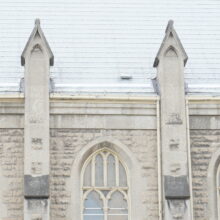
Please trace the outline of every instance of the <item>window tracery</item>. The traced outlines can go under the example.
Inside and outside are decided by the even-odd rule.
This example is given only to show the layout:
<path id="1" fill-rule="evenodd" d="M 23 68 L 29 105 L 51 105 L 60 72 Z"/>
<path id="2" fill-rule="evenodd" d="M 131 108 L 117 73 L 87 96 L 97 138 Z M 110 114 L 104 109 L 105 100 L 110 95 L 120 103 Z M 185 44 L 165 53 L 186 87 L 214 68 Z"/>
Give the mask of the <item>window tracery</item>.
<path id="1" fill-rule="evenodd" d="M 116 154 L 105 147 L 104 149 L 98 151 L 91 155 L 84 164 L 82 176 L 82 195 L 83 201 L 82 220 L 129 220 L 129 203 L 128 194 L 129 190 L 126 169 L 122 162 Z"/>

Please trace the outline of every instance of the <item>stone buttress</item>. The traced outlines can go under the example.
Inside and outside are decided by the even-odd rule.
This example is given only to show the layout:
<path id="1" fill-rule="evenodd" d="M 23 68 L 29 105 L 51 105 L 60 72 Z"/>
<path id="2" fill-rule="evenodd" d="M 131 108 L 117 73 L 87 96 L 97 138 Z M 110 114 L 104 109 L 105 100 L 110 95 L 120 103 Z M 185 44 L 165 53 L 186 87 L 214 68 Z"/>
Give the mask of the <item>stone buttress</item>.
<path id="1" fill-rule="evenodd" d="M 162 171 L 162 180 L 163 202 L 163 219 L 168 220 L 187 220 L 191 219 L 189 176 L 188 157 L 188 141 L 186 107 L 185 99 L 184 80 L 184 67 L 188 58 L 184 49 L 173 27 L 173 21 L 169 21 L 166 31 L 166 34 L 155 60 L 154 67 L 157 67 L 157 79 L 160 97 L 160 113 L 161 119 L 160 121 L 162 165 L 161 163 Z"/>
<path id="2" fill-rule="evenodd" d="M 50 66 L 53 65 L 53 55 L 41 29 L 39 20 L 35 20 L 35 26 L 31 35 L 21 56 L 21 63 L 25 68 L 24 80 L 25 96 L 25 125 L 24 164 L 24 220 L 49 220 L 49 201 L 50 197 L 49 192 L 49 166 L 50 162 L 49 149 L 49 74 Z"/>

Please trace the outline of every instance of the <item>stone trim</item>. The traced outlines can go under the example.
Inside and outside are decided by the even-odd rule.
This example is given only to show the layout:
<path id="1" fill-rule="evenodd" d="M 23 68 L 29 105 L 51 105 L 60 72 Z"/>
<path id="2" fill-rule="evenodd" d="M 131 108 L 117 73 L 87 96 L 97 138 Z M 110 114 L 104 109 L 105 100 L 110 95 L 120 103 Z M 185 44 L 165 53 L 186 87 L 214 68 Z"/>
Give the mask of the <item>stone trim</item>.
<path id="1" fill-rule="evenodd" d="M 54 56 L 46 39 L 42 30 L 40 26 L 40 21 L 41 20 L 37 19 L 35 21 L 35 26 L 33 30 L 25 47 L 22 53 L 21 58 L 21 65 L 24 66 L 25 64 L 25 62 L 26 56 L 30 46 L 32 45 L 32 42 L 37 34 L 39 34 L 43 44 L 44 44 L 44 48 L 46 48 L 47 53 L 49 57 L 50 66 L 53 66 L 54 64 Z M 35 45 L 34 47 L 38 46 L 39 45 Z"/>
<path id="2" fill-rule="evenodd" d="M 133 156 L 129 149 L 119 141 L 114 139 L 110 137 L 101 137 L 91 142 L 82 149 L 77 155 L 73 164 L 71 175 L 71 180 L 69 183 L 68 188 L 71 193 L 71 205 L 69 208 L 68 215 L 70 219 L 72 215 L 76 219 L 81 219 L 80 212 L 81 209 L 79 200 L 74 198 L 81 198 L 80 191 L 81 184 L 80 179 L 82 166 L 91 153 L 99 149 L 101 143 L 108 143 L 110 147 L 113 151 L 117 153 L 127 166 L 129 170 L 130 178 L 130 186 L 131 192 L 130 190 L 131 202 L 131 219 L 136 219 L 143 220 L 146 218 L 143 214 L 143 205 L 141 200 L 140 202 L 139 196 L 143 190 L 142 187 L 143 187 L 141 174 L 140 171 L 140 166 L 137 160 Z"/>
<path id="3" fill-rule="evenodd" d="M 214 220 L 218 219 L 218 215 L 217 200 L 217 193 L 216 178 L 218 167 L 220 164 L 220 149 L 217 149 L 212 155 L 209 165 L 207 173 L 208 193 L 208 204 L 209 220 Z"/>

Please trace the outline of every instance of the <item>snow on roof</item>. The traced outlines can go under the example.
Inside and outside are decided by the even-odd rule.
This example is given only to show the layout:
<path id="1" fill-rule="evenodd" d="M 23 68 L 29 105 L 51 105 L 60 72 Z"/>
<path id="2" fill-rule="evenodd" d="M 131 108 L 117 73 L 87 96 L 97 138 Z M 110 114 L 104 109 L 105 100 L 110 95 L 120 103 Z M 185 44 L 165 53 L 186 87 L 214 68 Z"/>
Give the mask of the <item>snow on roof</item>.
<path id="1" fill-rule="evenodd" d="M 220 94 L 220 1 L 215 0 L 124 0 L 25 0 L 0 0 L 0 92 L 12 92 L 19 91 L 20 81 L 24 74 L 24 70 L 20 63 L 21 54 L 34 27 L 35 18 L 40 18 L 42 29 L 54 55 L 54 65 L 51 69 L 51 77 L 54 83 L 54 92 L 78 94 L 109 94 L 146 95 L 154 93 L 151 79 L 155 77 L 156 70 L 153 66 L 154 60 L 165 34 L 165 30 L 168 20 L 174 20 L 175 29 L 189 58 L 185 68 L 185 81 L 187 85 L 187 92 L 195 94 Z"/>

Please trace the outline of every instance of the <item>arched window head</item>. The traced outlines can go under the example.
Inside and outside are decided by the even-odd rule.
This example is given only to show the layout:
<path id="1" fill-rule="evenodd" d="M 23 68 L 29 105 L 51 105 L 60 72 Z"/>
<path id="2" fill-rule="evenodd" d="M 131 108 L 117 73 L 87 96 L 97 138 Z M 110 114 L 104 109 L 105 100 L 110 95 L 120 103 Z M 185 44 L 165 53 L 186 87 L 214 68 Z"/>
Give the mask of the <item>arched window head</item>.
<path id="1" fill-rule="evenodd" d="M 127 174 L 125 167 L 122 162 L 116 154 L 107 148 L 102 149 L 97 151 L 90 156 L 86 161 L 83 167 L 82 178 L 82 195 L 83 199 L 82 220 L 129 220 L 129 216 L 128 195 L 129 191 Z"/>

